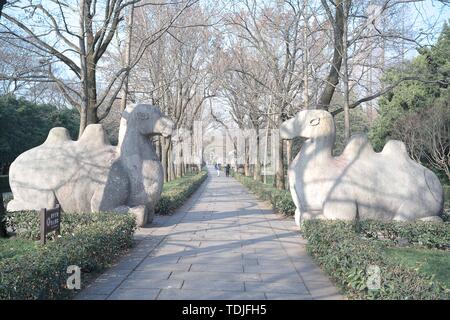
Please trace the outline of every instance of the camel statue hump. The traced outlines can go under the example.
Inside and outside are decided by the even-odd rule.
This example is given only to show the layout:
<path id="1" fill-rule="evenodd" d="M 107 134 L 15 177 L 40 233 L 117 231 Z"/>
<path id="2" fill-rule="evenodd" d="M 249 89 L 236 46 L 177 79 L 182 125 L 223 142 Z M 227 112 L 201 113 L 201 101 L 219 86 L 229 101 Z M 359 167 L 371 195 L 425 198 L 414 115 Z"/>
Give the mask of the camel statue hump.
<path id="1" fill-rule="evenodd" d="M 352 135 L 342 154 L 344 157 L 348 158 L 352 158 L 356 156 L 369 155 L 375 153 L 368 139 L 366 134 L 359 133 L 361 134 L 356 134 Z"/>
<path id="2" fill-rule="evenodd" d="M 60 144 L 65 142 L 72 141 L 69 132 L 66 128 L 60 127 L 55 127 L 50 130 L 47 138 L 44 143 L 44 144 L 49 145 Z"/>
<path id="3" fill-rule="evenodd" d="M 406 158 L 410 159 L 405 145 L 402 141 L 396 140 L 389 140 L 385 145 L 382 151 L 381 150 L 381 154 L 388 156 L 398 157 L 399 156 L 408 157 Z"/>
<path id="4" fill-rule="evenodd" d="M 89 124 L 85 129 L 82 135 L 79 139 L 78 142 L 82 144 L 97 146 L 107 146 L 111 145 L 111 144 L 102 125 L 103 124 Z"/>

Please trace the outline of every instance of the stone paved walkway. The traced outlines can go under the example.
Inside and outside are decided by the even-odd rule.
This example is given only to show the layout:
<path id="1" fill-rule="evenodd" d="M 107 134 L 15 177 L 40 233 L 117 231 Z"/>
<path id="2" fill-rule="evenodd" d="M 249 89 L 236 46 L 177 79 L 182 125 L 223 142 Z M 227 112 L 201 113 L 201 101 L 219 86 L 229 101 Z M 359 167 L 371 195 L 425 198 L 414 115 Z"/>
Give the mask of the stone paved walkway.
<path id="1" fill-rule="evenodd" d="M 305 248 L 305 240 L 301 238 L 293 221 L 273 213 L 269 205 L 258 200 L 233 178 L 217 177 L 215 172 L 211 171 L 207 180 L 193 196 L 173 216 L 157 216 L 151 226 L 138 230 L 136 234 L 137 246 L 113 266 L 77 295 L 75 299 L 161 299 L 165 300 L 180 299 L 249 299 L 339 299 L 343 298 L 332 284 L 306 253 Z"/>

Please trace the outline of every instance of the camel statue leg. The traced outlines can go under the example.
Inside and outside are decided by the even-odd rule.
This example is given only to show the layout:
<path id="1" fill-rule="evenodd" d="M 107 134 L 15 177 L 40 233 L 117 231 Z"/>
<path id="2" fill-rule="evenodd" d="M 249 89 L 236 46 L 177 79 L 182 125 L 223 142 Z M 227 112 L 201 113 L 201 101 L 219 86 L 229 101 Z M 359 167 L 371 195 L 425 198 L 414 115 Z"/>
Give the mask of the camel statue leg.
<path id="1" fill-rule="evenodd" d="M 402 204 L 397 211 L 394 218 L 392 219 L 395 221 L 399 221 L 403 222 L 410 221 L 412 220 L 411 213 L 415 211 L 414 208 L 410 208 L 406 203 L 402 203 Z M 426 222 L 439 223 L 443 222 L 442 218 L 438 216 L 434 215 L 435 216 L 429 216 L 416 219 L 418 221 Z"/>
<path id="2" fill-rule="evenodd" d="M 145 207 L 147 207 L 146 212 L 147 217 L 146 218 L 146 223 L 152 223 L 154 218 L 155 212 L 155 205 L 151 203 L 150 203 Z"/>
<path id="3" fill-rule="evenodd" d="M 337 199 L 338 200 L 328 200 L 324 203 L 323 212 L 323 216 L 325 219 L 336 220 L 345 220 L 350 221 L 354 220 L 357 216 L 357 203 L 350 199 L 341 200 Z"/>
<path id="4" fill-rule="evenodd" d="M 296 207 L 295 214 L 295 221 L 296 225 L 300 227 L 301 223 L 301 212 L 300 208 L 301 208 L 299 201 L 299 198 L 296 191 L 295 186 L 294 184 L 290 184 L 290 190 L 291 196 Z M 290 179 L 289 179 L 290 181 L 292 180 Z"/>
<path id="5" fill-rule="evenodd" d="M 136 223 L 138 227 L 144 227 L 147 223 L 147 218 L 148 214 L 147 213 L 147 209 L 145 205 L 141 205 L 132 207 L 129 207 L 124 205 L 113 209 L 112 212 L 124 214 L 129 213 L 133 214 L 136 218 Z"/>

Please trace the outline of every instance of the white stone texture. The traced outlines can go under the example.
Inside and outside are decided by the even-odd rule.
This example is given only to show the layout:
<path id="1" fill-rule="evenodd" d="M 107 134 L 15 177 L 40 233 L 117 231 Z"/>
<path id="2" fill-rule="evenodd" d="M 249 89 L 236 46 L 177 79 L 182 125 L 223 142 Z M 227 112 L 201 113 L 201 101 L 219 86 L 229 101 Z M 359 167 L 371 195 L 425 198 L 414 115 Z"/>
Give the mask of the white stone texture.
<path id="1" fill-rule="evenodd" d="M 302 146 L 300 151 L 289 167 L 288 173 L 291 194 L 296 206 L 296 223 L 300 224 L 302 219 L 318 218 L 352 220 L 356 218 L 367 219 L 409 221 L 419 220 L 440 221 L 439 215 L 443 207 L 443 189 L 436 175 L 430 170 L 410 159 L 403 141 L 389 140 L 380 153 L 376 153 L 365 135 L 359 134 L 352 137 L 341 155 L 333 157 L 332 152 L 335 140 L 335 124 L 331 114 L 323 110 L 306 110 L 300 112 L 293 118 L 284 122 L 281 127 L 281 138 L 286 139 L 297 137 L 303 137 L 307 139 Z"/>
<path id="2" fill-rule="evenodd" d="M 43 144 L 23 153 L 11 164 L 9 180 L 14 199 L 8 203 L 8 211 L 31 210 L 54 207 L 58 201 L 65 212 L 132 212 L 136 215 L 138 225 L 142 226 L 153 219 L 154 207 L 160 197 L 163 183 L 163 169 L 150 140 L 151 136 L 157 134 L 168 136 L 173 132 L 174 123 L 160 111 L 158 107 L 145 104 L 129 105 L 122 114 L 119 133 L 119 142 L 117 147 L 110 144 L 101 124 L 92 124 L 87 127 L 78 141 L 72 141 L 66 128 L 53 128 Z"/>

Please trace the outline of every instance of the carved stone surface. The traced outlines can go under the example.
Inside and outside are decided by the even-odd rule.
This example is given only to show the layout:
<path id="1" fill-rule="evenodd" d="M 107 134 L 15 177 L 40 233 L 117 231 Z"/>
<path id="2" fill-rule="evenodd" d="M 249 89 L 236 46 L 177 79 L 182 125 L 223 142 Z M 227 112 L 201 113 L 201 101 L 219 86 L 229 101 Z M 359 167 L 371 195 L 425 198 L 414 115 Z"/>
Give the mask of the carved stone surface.
<path id="1" fill-rule="evenodd" d="M 137 218 L 138 225 L 142 226 L 153 219 L 154 208 L 161 195 L 163 180 L 163 169 L 150 140 L 150 136 L 157 134 L 168 136 L 172 134 L 174 123 L 160 111 L 159 107 L 143 104 L 129 105 L 122 114 L 119 133 L 119 142 L 117 147 L 110 144 L 101 124 L 92 124 L 87 127 L 78 141 L 72 141 L 66 128 L 53 128 L 43 144 L 23 153 L 11 164 L 9 177 L 13 198 L 8 204 L 8 211 L 31 210 L 54 207 L 57 201 L 65 212 L 133 212 Z"/>
<path id="2" fill-rule="evenodd" d="M 420 219 L 426 221 L 442 221 L 438 216 L 443 210 L 443 189 L 436 175 L 430 170 L 410 159 L 403 142 L 394 140 L 388 141 L 381 153 L 376 153 L 365 135 L 354 135 L 349 142 L 340 156 L 333 157 L 332 152 L 335 140 L 335 126 L 333 118 L 329 112 L 321 110 L 306 110 L 300 112 L 293 118 L 284 122 L 281 127 L 281 137 L 288 140 L 297 137 L 307 138 L 300 151 L 289 167 L 288 173 L 291 194 L 297 208 L 295 216 L 297 225 L 303 219 L 318 218 L 352 220 L 356 218 L 365 219 L 412 221 Z"/>

